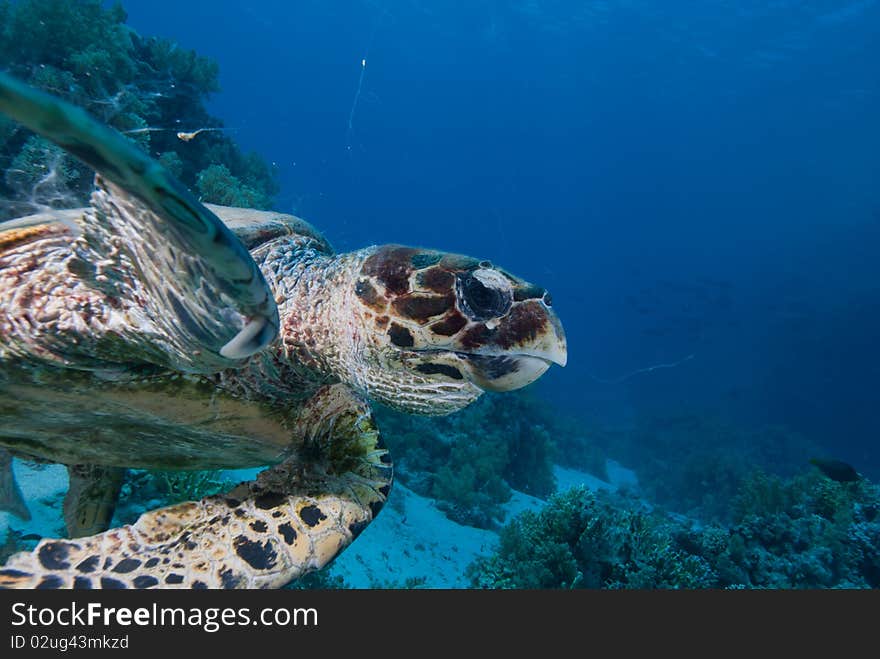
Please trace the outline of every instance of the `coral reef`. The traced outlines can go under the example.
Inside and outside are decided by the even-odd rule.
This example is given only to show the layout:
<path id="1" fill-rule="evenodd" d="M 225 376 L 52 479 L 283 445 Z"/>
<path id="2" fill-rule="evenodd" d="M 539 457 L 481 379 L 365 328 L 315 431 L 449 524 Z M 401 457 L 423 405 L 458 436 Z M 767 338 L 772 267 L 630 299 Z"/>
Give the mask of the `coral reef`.
<path id="1" fill-rule="evenodd" d="M 0 66 L 19 78 L 81 106 L 106 123 L 119 130 L 169 167 L 188 187 L 200 191 L 203 201 L 267 208 L 278 189 L 273 170 L 255 154 L 244 155 L 225 132 L 220 121 L 209 115 L 203 104 L 208 95 L 219 90 L 217 63 L 164 39 L 143 37 L 125 25 L 126 13 L 118 3 L 106 9 L 100 0 L 22 0 L 13 3 L 0 0 Z M 91 189 L 91 173 L 8 120 L 0 119 L 0 162 L 7 173 L 0 185 L 0 197 L 7 201 L 0 210 L 0 219 L 40 208 L 83 205 Z M 208 128 L 189 139 L 178 138 L 178 131 L 193 132 Z"/>
<path id="2" fill-rule="evenodd" d="M 159 484 L 158 490 L 164 498 L 163 505 L 170 505 L 186 501 L 195 501 L 207 496 L 213 495 L 233 487 L 236 484 L 223 477 L 223 472 L 219 470 L 181 471 L 171 471 L 151 470 L 146 473 Z"/>
<path id="3" fill-rule="evenodd" d="M 500 396 L 486 395 L 469 408 L 448 418 L 415 418 L 380 410 L 380 421 L 396 458 L 401 480 L 421 495 L 437 498 L 442 509 L 456 522 L 492 529 L 501 519 L 500 505 L 510 498 L 510 488 L 543 498 L 555 491 L 551 462 L 605 477 L 606 459 L 610 457 L 637 471 L 644 498 L 670 509 L 708 522 L 729 523 L 732 518 L 732 502 L 750 473 L 757 468 L 788 476 L 820 450 L 805 438 L 779 425 L 745 429 L 713 416 L 692 411 L 675 415 L 642 415 L 631 429 L 613 429 L 562 413 L 531 390 Z"/>
<path id="4" fill-rule="evenodd" d="M 562 435 L 554 425 L 560 417 L 542 400 L 528 391 L 502 395 L 487 394 L 465 410 L 447 417 L 417 417 L 401 414 L 384 408 L 377 410 L 378 421 L 389 446 L 395 456 L 397 473 L 403 482 L 417 493 L 438 499 L 438 505 L 453 521 L 483 528 L 491 528 L 499 523 L 501 516 L 500 504 L 510 499 L 512 488 L 540 497 L 546 497 L 555 490 L 552 462 L 554 447 L 551 437 Z"/>
<path id="5" fill-rule="evenodd" d="M 467 570 L 474 587 L 491 588 L 880 588 L 880 488 L 868 482 L 837 483 L 813 471 L 785 480 L 756 471 L 741 484 L 731 515 L 737 520 L 729 525 L 702 525 L 691 520 L 646 509 L 642 503 L 576 489 L 555 496 L 540 513 L 524 512 L 502 530 L 497 551 L 474 562 Z"/>
<path id="6" fill-rule="evenodd" d="M 751 587 L 775 588 L 814 587 L 880 587 L 880 488 L 865 480 L 852 483 L 838 483 L 813 470 L 787 480 L 757 472 L 745 482 L 734 502 L 735 523 L 730 529 L 730 541 L 715 560 L 722 583 L 739 583 Z"/>
<path id="7" fill-rule="evenodd" d="M 198 190 L 202 199 L 228 206 L 258 208 L 266 208 L 270 203 L 270 198 L 263 192 L 259 191 L 244 183 L 234 176 L 224 164 L 215 164 L 207 167 L 198 174 L 196 182 Z"/>
<path id="8" fill-rule="evenodd" d="M 76 201 L 69 188 L 70 184 L 82 176 L 82 167 L 78 167 L 78 163 L 64 151 L 41 137 L 31 136 L 25 142 L 4 173 L 4 182 L 18 199 L 40 199 L 43 203 L 53 207 L 66 205 Z"/>
<path id="9" fill-rule="evenodd" d="M 642 588 L 707 587 L 712 585 L 713 575 L 705 560 L 676 548 L 666 522 L 661 518 L 632 504 L 612 501 L 608 495 L 590 492 L 583 488 L 575 488 L 553 497 L 540 513 L 525 511 L 502 530 L 497 552 L 492 556 L 479 559 L 467 569 L 473 586 L 483 588 Z"/>

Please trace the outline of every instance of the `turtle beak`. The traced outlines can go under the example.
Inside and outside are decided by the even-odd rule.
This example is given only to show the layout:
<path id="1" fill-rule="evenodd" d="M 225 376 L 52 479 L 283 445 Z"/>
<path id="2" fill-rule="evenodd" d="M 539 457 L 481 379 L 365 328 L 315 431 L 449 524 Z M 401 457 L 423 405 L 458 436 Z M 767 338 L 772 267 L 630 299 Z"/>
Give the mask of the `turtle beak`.
<path id="1" fill-rule="evenodd" d="M 567 344 L 562 324 L 551 308 L 541 299 L 515 303 L 509 314 L 491 332 L 492 340 L 476 351 L 460 354 L 465 364 L 464 373 L 472 383 L 484 390 L 495 391 L 509 391 L 521 388 L 535 381 L 549 369 L 554 363 L 564 367 L 567 362 Z"/>

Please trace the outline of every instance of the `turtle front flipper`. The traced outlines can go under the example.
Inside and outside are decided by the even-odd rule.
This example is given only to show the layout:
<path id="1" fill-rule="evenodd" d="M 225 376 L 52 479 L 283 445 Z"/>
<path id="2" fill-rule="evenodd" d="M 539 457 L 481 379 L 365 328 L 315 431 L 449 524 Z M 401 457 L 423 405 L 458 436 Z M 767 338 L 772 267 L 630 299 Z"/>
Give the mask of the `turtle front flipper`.
<path id="1" fill-rule="evenodd" d="M 15 477 L 12 467 L 13 456 L 7 450 L 0 448 L 0 511 L 6 511 L 26 521 L 30 520 L 31 516 Z"/>
<path id="2" fill-rule="evenodd" d="M 68 467 L 69 484 L 63 507 L 65 523 L 69 537 L 74 538 L 82 537 L 102 532 L 108 529 L 114 513 L 121 488 L 124 481 L 125 470 L 117 467 L 107 467 L 95 465 L 73 465 Z"/>
<path id="3" fill-rule="evenodd" d="M 85 111 L 0 73 L 0 111 L 48 138 L 98 172 L 92 204 L 79 221 L 83 234 L 76 242 L 78 260 L 75 274 L 90 281 L 111 299 L 136 299 L 143 305 L 146 316 L 157 323 L 173 357 L 170 366 L 189 371 L 211 372 L 237 365 L 241 359 L 261 350 L 276 338 L 279 324 L 276 304 L 267 283 L 246 248 L 224 224 L 163 167 L 119 133 L 93 119 Z"/>
<path id="4" fill-rule="evenodd" d="M 392 469 L 367 404 L 342 384 L 320 388 L 301 417 L 302 445 L 283 462 L 261 473 L 256 480 L 240 484 L 230 492 L 145 513 L 134 524 L 76 540 L 42 540 L 32 552 L 16 553 L 0 571 L 0 588 L 276 588 L 330 563 L 366 526 L 383 506 L 391 485 Z"/>

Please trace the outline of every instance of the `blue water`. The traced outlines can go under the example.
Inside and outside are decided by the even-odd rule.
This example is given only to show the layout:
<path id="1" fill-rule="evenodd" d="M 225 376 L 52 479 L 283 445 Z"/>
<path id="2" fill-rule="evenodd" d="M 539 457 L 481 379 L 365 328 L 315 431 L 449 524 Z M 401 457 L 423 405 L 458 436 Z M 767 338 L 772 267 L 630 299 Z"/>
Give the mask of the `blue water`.
<path id="1" fill-rule="evenodd" d="M 798 430 L 869 475 L 880 476 L 877 408 L 880 244 L 880 7 L 874 0 L 695 2 L 476 1 L 465 3 L 371 0 L 367 2 L 195 2 L 128 0 L 129 24 L 143 34 L 166 36 L 219 61 L 222 90 L 209 106 L 245 148 L 255 150 L 277 165 L 282 188 L 277 208 L 309 218 L 342 250 L 382 241 L 434 246 L 490 259 L 550 289 L 569 338 L 569 367 L 549 373 L 538 386 L 560 406 L 611 418 L 645 408 L 701 408 L 754 424 L 779 423 Z"/>

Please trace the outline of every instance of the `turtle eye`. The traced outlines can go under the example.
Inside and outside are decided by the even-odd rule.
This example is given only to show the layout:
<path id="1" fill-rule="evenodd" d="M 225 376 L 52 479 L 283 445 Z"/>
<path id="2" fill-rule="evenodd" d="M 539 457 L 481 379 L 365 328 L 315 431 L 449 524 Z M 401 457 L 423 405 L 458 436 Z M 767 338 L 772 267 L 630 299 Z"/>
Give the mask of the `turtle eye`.
<path id="1" fill-rule="evenodd" d="M 475 271 L 459 275 L 457 282 L 457 295 L 461 309 L 465 314 L 474 320 L 482 321 L 503 316 L 509 311 L 512 301 L 512 288 L 509 282 L 501 275 L 494 270 L 484 269 L 479 269 Z"/>

